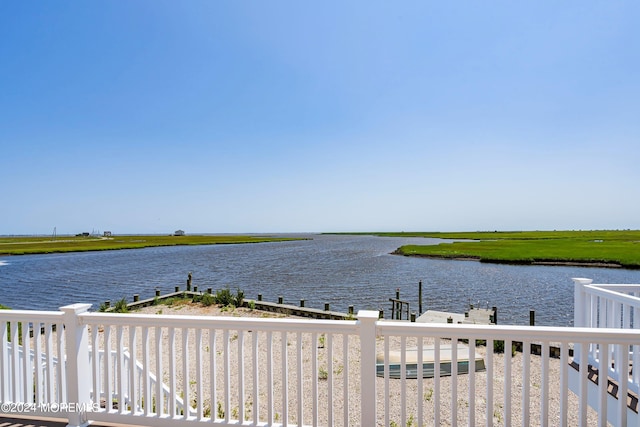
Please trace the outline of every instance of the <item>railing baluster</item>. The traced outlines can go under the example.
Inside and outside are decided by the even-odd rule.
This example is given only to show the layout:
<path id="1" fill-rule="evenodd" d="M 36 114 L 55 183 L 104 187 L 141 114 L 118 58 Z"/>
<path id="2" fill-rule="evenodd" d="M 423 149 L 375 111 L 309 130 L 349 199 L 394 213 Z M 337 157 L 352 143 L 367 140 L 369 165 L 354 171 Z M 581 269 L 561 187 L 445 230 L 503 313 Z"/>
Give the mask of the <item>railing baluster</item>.
<path id="1" fill-rule="evenodd" d="M 281 353 L 282 385 L 283 389 L 282 394 L 282 409 L 283 413 L 282 417 L 283 425 L 288 425 L 289 419 L 289 410 L 288 385 L 289 381 L 288 376 L 288 355 L 287 346 L 288 335 L 286 331 L 281 333 Z M 298 365 L 298 387 L 299 411 L 298 415 L 299 419 L 302 419 L 302 368 L 302 346 L 301 333 L 297 333 Z"/>
<path id="2" fill-rule="evenodd" d="M 137 326 L 129 326 L 128 330 L 129 336 L 129 402 L 131 414 L 137 413 L 139 409 L 138 402 L 138 393 L 137 374 Z"/>
<path id="3" fill-rule="evenodd" d="M 385 406 L 384 410 L 385 416 L 385 421 L 384 425 L 389 427 L 390 423 L 390 399 L 387 397 L 390 396 L 390 377 L 389 342 L 389 337 L 385 335 L 384 340 L 384 383 L 385 381 L 384 390 L 384 402 Z"/>
<path id="4" fill-rule="evenodd" d="M 22 392 L 21 401 L 27 403 L 33 402 L 33 378 L 31 366 L 30 349 L 31 349 L 30 340 L 30 328 L 28 322 L 22 322 L 22 333 L 21 337 L 22 341 L 22 378 L 21 376 Z M 64 383 L 63 377 L 58 375 L 58 383 L 60 384 Z M 5 346 L 3 342 L 1 346 Z M 61 366 L 61 363 L 57 364 Z M 63 401 L 61 399 L 57 401 Z"/>
<path id="5" fill-rule="evenodd" d="M 311 358 L 312 369 L 311 367 L 312 376 L 312 424 L 317 427 L 318 423 L 318 378 L 319 374 L 318 363 L 318 336 L 317 332 L 312 333 Z"/>
<path id="6" fill-rule="evenodd" d="M 100 402 L 101 390 L 100 359 L 100 355 L 98 339 L 98 326 L 93 326 L 91 329 L 91 346 L 92 350 L 90 366 L 92 367 L 92 381 L 93 383 L 92 392 L 93 402 Z M 59 335 L 62 329 L 56 328 Z M 60 383 L 64 383 L 64 381 L 59 381 Z M 59 343 L 57 348 L 60 348 Z M 62 365 L 60 362 L 58 365 Z"/>
<path id="7" fill-rule="evenodd" d="M 161 326 L 156 326 L 155 329 L 156 375 L 155 392 L 155 405 L 156 407 L 154 411 L 158 417 L 165 414 L 164 396 L 163 383 L 163 348 L 162 344 L 163 330 Z"/>
<path id="8" fill-rule="evenodd" d="M 598 427 L 606 427 L 607 423 L 607 412 L 608 378 L 609 346 L 605 343 L 599 343 L 600 351 L 600 362 L 598 374 L 598 392 L 599 396 L 598 403 Z"/>
<path id="9" fill-rule="evenodd" d="M 618 398 L 618 402 L 619 406 L 618 410 L 619 426 L 627 426 L 627 416 L 628 412 L 627 405 L 628 388 L 629 376 L 629 360 L 628 345 L 621 345 L 619 344 L 615 347 L 622 347 L 620 350 L 620 365 L 623 372 L 619 381 Z"/>
<path id="10" fill-rule="evenodd" d="M 256 425 L 258 424 L 260 418 L 260 414 L 259 410 L 260 406 L 259 391 L 259 339 L 259 332 L 256 330 L 252 330 L 252 355 L 253 377 L 253 394 L 252 398 L 253 404 L 253 424 Z"/>
<path id="11" fill-rule="evenodd" d="M 543 341 L 541 351 L 541 409 L 540 413 L 541 419 L 541 425 L 549 425 L 549 341 Z"/>
<path id="12" fill-rule="evenodd" d="M 231 392 L 230 385 L 231 380 L 230 365 L 230 344 L 229 329 L 224 329 L 223 337 L 224 347 L 224 353 L 223 357 L 224 365 L 224 382 L 225 386 L 224 401 L 225 422 L 229 423 L 230 418 L 231 404 L 230 402 L 231 396 L 230 397 Z"/>
<path id="13" fill-rule="evenodd" d="M 238 335 L 237 343 L 238 347 L 237 353 L 238 361 L 237 363 L 238 367 L 238 405 L 239 409 L 238 413 L 239 423 L 243 423 L 245 419 L 244 413 L 245 389 L 245 383 L 244 350 L 244 331 L 242 330 L 237 331 Z"/>
<path id="14" fill-rule="evenodd" d="M 406 411 L 407 413 L 406 403 L 407 405 L 406 390 L 406 336 L 402 336 L 400 344 L 401 353 L 400 368 L 400 374 L 401 390 L 400 394 L 401 416 L 401 426 L 405 427 L 406 423 L 407 416 Z"/>
<path id="15" fill-rule="evenodd" d="M 42 334 L 41 330 L 42 324 L 39 322 L 35 322 L 34 325 L 33 330 L 35 349 L 34 359 L 35 377 L 35 402 L 39 404 L 44 402 L 44 392 L 43 387 L 44 379 L 43 375 L 42 350 Z M 9 381 L 9 377 L 5 377 L 4 383 L 8 391 Z M 5 399 L 10 400 L 9 394 L 5 394 Z M 7 367 L 7 374 L 8 372 L 8 365 Z"/>
<path id="16" fill-rule="evenodd" d="M 530 425 L 530 364 L 531 343 L 527 341 L 523 341 L 522 346 L 523 369 L 522 384 L 522 426 L 525 427 Z"/>
<path id="17" fill-rule="evenodd" d="M 434 341 L 434 407 L 434 426 L 437 427 L 441 426 L 440 405 L 440 397 L 441 393 L 440 378 L 440 338 L 435 336 Z M 487 382 L 489 385 L 490 381 Z"/>
<path id="18" fill-rule="evenodd" d="M 424 379 L 423 381 L 424 375 L 423 368 L 424 362 L 423 358 L 424 354 L 423 336 L 416 336 L 417 356 L 417 371 L 416 375 L 417 381 L 417 425 L 424 425 L 424 386 L 423 388 Z"/>
<path id="19" fill-rule="evenodd" d="M 274 422 L 274 405 L 273 386 L 271 386 L 274 382 L 273 373 L 274 369 L 273 362 L 273 332 L 269 329 L 266 334 L 267 366 L 266 373 L 267 371 L 267 423 L 271 426 Z"/>
<path id="20" fill-rule="evenodd" d="M 589 379 L 588 378 L 588 364 L 587 353 L 588 349 L 586 345 L 582 345 L 580 349 L 579 381 L 579 427 L 587 427 L 587 388 Z"/>
<path id="21" fill-rule="evenodd" d="M 350 404 L 349 393 L 349 378 L 350 374 L 349 353 L 349 335 L 345 333 L 343 336 L 343 367 L 344 365 L 343 374 L 343 414 L 344 422 L 343 424 L 345 427 L 349 425 L 349 408 Z"/>
<path id="22" fill-rule="evenodd" d="M 148 417 L 153 412 L 152 403 L 150 379 L 150 362 L 149 341 L 150 327 L 143 327 L 142 348 L 142 362 L 143 366 L 142 389 L 142 399 L 144 414 Z"/>
<path id="23" fill-rule="evenodd" d="M 10 378 L 11 378 L 10 385 L 10 402 L 20 402 L 20 394 L 19 369 L 20 365 L 19 360 L 19 327 L 17 321 L 11 321 L 11 362 L 10 371 L 11 369 Z M 47 385 L 46 389 L 47 395 L 47 401 L 51 403 L 51 379 L 47 374 Z M 49 374 L 52 370 L 50 364 L 48 363 L 46 373 Z M 48 362 L 50 362 L 51 353 L 48 352 Z M 50 340 L 47 339 L 47 348 L 49 348 Z M 45 335 L 50 339 L 50 334 Z"/>
<path id="24" fill-rule="evenodd" d="M 46 376 L 47 380 L 46 393 L 46 397 L 48 402 L 54 402 L 55 392 L 54 376 L 55 370 L 53 364 L 53 348 L 52 327 L 52 323 L 45 323 L 46 356 Z M 17 338 L 15 341 L 16 348 L 19 342 Z M 16 369 L 15 375 L 16 377 L 18 373 Z M 16 329 L 16 338 L 17 336 L 17 327 Z"/>
<path id="25" fill-rule="evenodd" d="M 476 392 L 475 391 L 476 385 L 475 381 L 476 377 L 475 372 L 475 363 L 476 343 L 474 338 L 471 338 L 468 340 L 469 344 L 468 365 L 469 385 L 468 387 L 469 391 L 468 397 L 469 401 L 468 418 L 468 423 L 469 427 L 475 427 L 475 396 Z"/>
<path id="26" fill-rule="evenodd" d="M 114 387 L 113 378 L 115 374 L 112 366 L 111 326 L 109 325 L 104 325 L 103 344 L 104 351 L 103 360 L 103 370 L 104 376 L 103 382 L 105 390 L 105 412 L 112 412 L 113 408 Z"/>
<path id="27" fill-rule="evenodd" d="M 333 334 L 329 333 L 327 336 L 326 344 L 327 346 L 327 370 L 328 374 L 327 379 L 327 393 L 328 397 L 327 400 L 328 405 L 327 424 L 331 426 L 334 425 L 333 406 L 334 408 L 333 383 Z"/>
<path id="28" fill-rule="evenodd" d="M 189 342 L 190 328 L 181 328 L 182 344 L 182 371 L 183 410 L 183 418 L 188 418 L 191 407 L 191 384 L 189 372 L 189 360 L 190 362 Z"/>
<path id="29" fill-rule="evenodd" d="M 126 372 L 124 366 L 125 361 L 124 348 L 124 328 L 118 325 L 117 330 L 117 373 L 118 395 L 118 411 L 120 414 L 124 414 L 126 410 L 126 397 L 127 395 L 125 389 L 126 381 Z"/>
<path id="30" fill-rule="evenodd" d="M 58 361 L 57 365 L 58 379 L 59 377 L 58 384 L 59 389 L 58 394 L 58 402 L 68 402 L 67 394 L 66 371 L 66 363 L 62 362 L 65 360 L 65 352 L 66 344 L 64 324 L 61 322 L 56 324 L 56 329 L 58 348 L 58 353 L 57 357 Z M 33 378 L 30 374 L 27 386 L 28 390 L 33 390 Z M 95 402 L 100 403 L 99 396 Z M 29 341 L 28 337 L 25 341 Z M 28 401 L 32 401 L 32 397 L 31 399 Z"/>
<path id="31" fill-rule="evenodd" d="M 451 366 L 451 423 L 452 427 L 457 427 L 457 413 L 458 409 L 457 394 L 458 378 L 457 380 L 458 372 L 458 358 L 457 349 L 458 337 L 454 335 L 451 339 L 451 358 L 450 362 Z"/>
<path id="32" fill-rule="evenodd" d="M 493 373 L 494 369 L 493 364 L 493 355 L 494 343 L 493 339 L 486 339 L 486 375 L 487 379 L 486 398 L 487 405 L 486 412 L 486 426 L 491 427 L 493 424 L 493 414 L 494 408 L 493 387 L 494 383 L 493 379 L 494 377 Z"/>
<path id="33" fill-rule="evenodd" d="M 7 322 L 5 321 L 0 321 L 0 402 L 6 402 L 10 401 L 8 394 L 9 380 L 9 354 L 8 339 L 9 341 Z M 36 335 L 35 331 L 36 325 L 34 322 L 34 339 Z"/>
<path id="34" fill-rule="evenodd" d="M 176 372 L 176 363 L 175 340 L 175 336 L 176 332 L 174 327 L 170 327 L 168 330 L 168 341 L 167 348 L 168 346 L 169 372 L 169 391 L 168 402 L 169 414 L 171 418 L 175 417 L 177 414 L 176 395 L 177 397 Z"/>
<path id="35" fill-rule="evenodd" d="M 296 335 L 297 359 L 298 364 L 297 367 L 298 399 L 298 425 L 300 426 L 304 425 L 303 411 L 302 409 L 304 405 L 303 390 L 303 386 L 304 384 L 302 376 L 303 371 L 302 360 L 302 332 L 298 332 Z"/>
<path id="36" fill-rule="evenodd" d="M 512 379 L 511 375 L 512 369 L 511 363 L 512 357 L 512 340 L 504 340 L 504 365 L 505 369 L 504 394 L 504 416 L 506 425 L 511 425 L 512 413 L 512 400 L 511 396 L 512 390 Z"/>
<path id="37" fill-rule="evenodd" d="M 211 377 L 210 382 L 210 403 L 211 419 L 214 420 L 218 419 L 217 404 L 217 370 L 216 357 L 217 353 L 216 346 L 216 330 L 212 328 L 209 331 L 209 345 L 210 373 Z"/>
<path id="38" fill-rule="evenodd" d="M 561 356 L 560 354 L 560 427 L 567 427 L 568 417 L 567 419 L 568 409 L 568 394 L 569 390 L 568 381 L 568 371 L 569 367 L 568 360 L 568 354 L 569 350 L 568 346 L 568 342 L 562 342 L 560 345 Z"/>
<path id="39" fill-rule="evenodd" d="M 203 344 L 203 332 L 202 328 L 197 328 L 195 334 L 196 367 L 196 390 L 195 394 L 197 401 L 197 419 L 202 422 L 204 415 L 204 399 L 202 383 L 203 385 L 203 360 L 202 356 Z"/>

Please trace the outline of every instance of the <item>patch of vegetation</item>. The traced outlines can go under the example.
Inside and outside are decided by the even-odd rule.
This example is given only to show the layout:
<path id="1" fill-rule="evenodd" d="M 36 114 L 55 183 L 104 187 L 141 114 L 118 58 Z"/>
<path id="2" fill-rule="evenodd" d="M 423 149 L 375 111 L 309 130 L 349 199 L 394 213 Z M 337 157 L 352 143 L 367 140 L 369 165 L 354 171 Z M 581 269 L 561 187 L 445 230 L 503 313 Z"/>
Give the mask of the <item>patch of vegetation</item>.
<path id="1" fill-rule="evenodd" d="M 219 304 L 223 306 L 232 307 L 241 307 L 244 302 L 244 293 L 241 289 L 237 288 L 235 294 L 231 291 L 229 286 L 224 287 L 224 288 L 217 290 L 214 296 L 215 303 Z"/>
<path id="2" fill-rule="evenodd" d="M 190 235 L 177 237 L 172 235 L 163 236 L 155 235 L 129 235 L 107 238 L 100 237 L 60 236 L 54 239 L 50 237 L 0 237 L 0 255 L 13 255 L 68 252 L 132 249 L 161 246 L 200 245 L 254 243 L 280 241 L 301 240 L 296 238 L 284 238 L 238 235 L 234 236 Z"/>
<path id="3" fill-rule="evenodd" d="M 412 237 L 430 237 L 448 239 L 466 239 L 468 240 L 436 245 L 409 245 L 398 248 L 395 253 L 407 256 L 420 256 L 436 258 L 463 259 L 475 259 L 483 262 L 521 264 L 572 264 L 589 266 L 620 267 L 635 269 L 640 268 L 640 231 L 546 231 L 524 232 L 485 232 L 463 233 L 378 233 L 378 235 Z"/>
<path id="4" fill-rule="evenodd" d="M 112 312 L 119 313 L 125 313 L 129 312 L 126 299 L 122 298 L 116 302 L 112 311 Z"/>

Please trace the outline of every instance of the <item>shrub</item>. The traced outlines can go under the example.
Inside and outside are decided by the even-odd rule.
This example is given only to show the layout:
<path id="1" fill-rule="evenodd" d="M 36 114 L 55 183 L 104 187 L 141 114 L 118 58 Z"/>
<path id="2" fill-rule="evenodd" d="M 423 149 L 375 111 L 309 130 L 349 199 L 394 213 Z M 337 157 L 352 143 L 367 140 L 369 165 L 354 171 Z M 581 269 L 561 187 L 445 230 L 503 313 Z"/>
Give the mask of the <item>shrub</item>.
<path id="1" fill-rule="evenodd" d="M 215 299 L 213 295 L 206 293 L 199 298 L 200 302 L 203 306 L 210 306 L 215 303 Z"/>
<path id="2" fill-rule="evenodd" d="M 244 299 L 244 291 L 240 290 L 242 289 L 237 288 L 236 295 L 234 299 L 233 305 L 236 307 L 240 307 L 243 305 Z"/>
<path id="3" fill-rule="evenodd" d="M 113 312 L 120 313 L 126 313 L 129 311 L 128 308 L 127 303 L 125 298 L 123 297 L 122 299 L 118 300 L 115 304 Z"/>
<path id="4" fill-rule="evenodd" d="M 217 290 L 215 296 L 215 302 L 218 304 L 225 306 L 233 305 L 234 301 L 234 298 L 231 292 L 229 287 L 227 285 L 227 287 Z"/>

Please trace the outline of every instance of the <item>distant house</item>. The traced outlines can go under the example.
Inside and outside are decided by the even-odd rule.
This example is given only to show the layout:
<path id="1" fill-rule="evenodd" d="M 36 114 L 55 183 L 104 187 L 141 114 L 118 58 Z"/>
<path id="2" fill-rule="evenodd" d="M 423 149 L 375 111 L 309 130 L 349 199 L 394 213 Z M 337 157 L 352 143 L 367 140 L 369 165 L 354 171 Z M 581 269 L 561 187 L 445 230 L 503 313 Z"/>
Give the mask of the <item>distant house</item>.
<path id="1" fill-rule="evenodd" d="M 181 230 L 177 230 L 174 232 L 174 236 L 183 236 L 185 235 L 185 231 Z"/>
<path id="2" fill-rule="evenodd" d="M 112 237 L 112 232 L 110 231 L 104 231 L 103 233 L 103 237 Z"/>

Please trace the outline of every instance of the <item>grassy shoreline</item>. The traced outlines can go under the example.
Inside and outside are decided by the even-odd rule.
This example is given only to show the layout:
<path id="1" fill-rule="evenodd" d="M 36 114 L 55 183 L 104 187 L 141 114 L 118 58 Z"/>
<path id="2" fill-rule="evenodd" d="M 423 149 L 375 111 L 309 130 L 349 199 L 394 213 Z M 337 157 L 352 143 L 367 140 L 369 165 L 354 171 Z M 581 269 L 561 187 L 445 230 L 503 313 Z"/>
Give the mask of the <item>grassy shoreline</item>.
<path id="1" fill-rule="evenodd" d="M 382 236 L 405 237 L 426 237 L 448 239 L 466 239 L 464 241 L 434 245 L 409 245 L 398 248 L 394 253 L 399 255 L 436 258 L 474 260 L 482 262 L 533 265 L 562 265 L 640 269 L 640 230 L 594 230 L 592 231 L 543 231 L 503 232 L 464 232 L 368 233 Z"/>
<path id="2" fill-rule="evenodd" d="M 61 236 L 54 239 L 50 237 L 0 237 L 0 256 L 57 253 L 132 249 L 137 249 L 149 247 L 172 246 L 203 245 L 226 244 L 256 243 L 301 240 L 297 238 L 288 238 L 240 235 L 189 235 L 185 236 L 147 235 L 126 235 L 107 238 L 97 237 Z"/>

